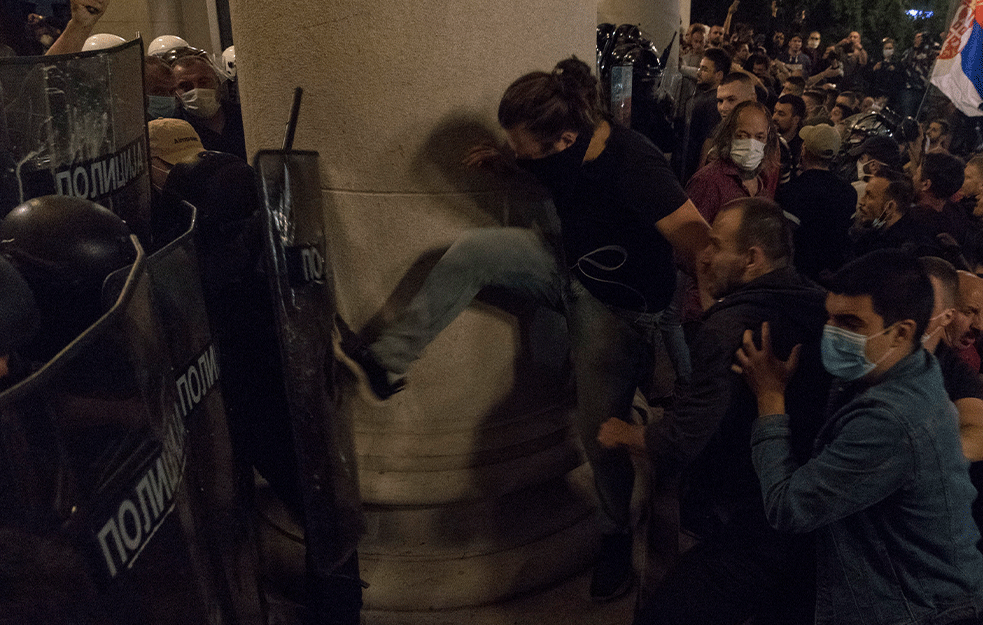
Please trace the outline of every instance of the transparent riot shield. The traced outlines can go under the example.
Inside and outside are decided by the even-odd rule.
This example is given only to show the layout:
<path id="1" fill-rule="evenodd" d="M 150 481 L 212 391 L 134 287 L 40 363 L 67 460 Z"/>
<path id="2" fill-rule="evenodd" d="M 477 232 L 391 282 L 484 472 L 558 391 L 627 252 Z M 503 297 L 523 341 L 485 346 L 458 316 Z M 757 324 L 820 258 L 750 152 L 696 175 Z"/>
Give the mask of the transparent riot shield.
<path id="1" fill-rule="evenodd" d="M 0 395 L 0 553 L 4 553 L 4 593 L 0 593 L 0 613 L 17 623 L 212 624 L 227 623 L 206 547 L 207 536 L 199 529 L 189 478 L 189 437 L 174 368 L 168 357 L 167 336 L 155 313 L 154 289 L 141 248 L 118 297 L 110 310 L 38 371 Z"/>
<path id="2" fill-rule="evenodd" d="M 143 47 L 140 38 L 109 49 L 58 56 L 0 58 L 0 217 L 27 199 L 52 194 L 77 196 L 95 201 L 121 216 L 142 241 L 147 241 L 150 209 L 150 189 L 143 87 Z"/>
<path id="3" fill-rule="evenodd" d="M 304 507 L 309 609 L 312 622 L 358 622 L 361 594 L 356 551 L 358 537 L 363 524 L 350 422 L 343 422 L 335 404 L 334 360 L 331 348 L 331 331 L 335 309 L 332 272 L 327 256 L 317 152 L 283 150 L 258 152 L 254 164 L 259 180 L 266 216 L 265 243 L 266 260 L 277 310 L 277 320 L 286 389 L 301 480 Z"/>
<path id="4" fill-rule="evenodd" d="M 177 212 L 171 218 L 184 224 L 184 233 L 146 258 L 146 273 L 150 284 L 154 316 L 160 321 L 166 353 L 161 355 L 174 367 L 173 379 L 177 400 L 174 409 L 180 415 L 187 434 L 185 477 L 194 526 L 210 565 L 211 582 L 226 622 L 258 625 L 266 622 L 260 600 L 258 573 L 258 555 L 253 510 L 244 481 L 253 477 L 238 470 L 233 456 L 221 387 L 220 347 L 212 337 L 200 273 L 199 254 L 196 247 L 195 208 L 183 201 L 169 206 L 167 210 Z M 109 277 L 105 291 L 110 294 L 123 279 L 125 269 Z"/>

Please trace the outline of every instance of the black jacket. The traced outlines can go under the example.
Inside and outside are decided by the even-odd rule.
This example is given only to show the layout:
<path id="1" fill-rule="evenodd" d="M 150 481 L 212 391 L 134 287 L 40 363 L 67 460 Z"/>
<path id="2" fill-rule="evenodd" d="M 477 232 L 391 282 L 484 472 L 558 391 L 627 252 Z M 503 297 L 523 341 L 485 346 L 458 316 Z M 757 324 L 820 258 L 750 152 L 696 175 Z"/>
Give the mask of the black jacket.
<path id="1" fill-rule="evenodd" d="M 750 459 L 750 428 L 757 415 L 757 400 L 744 379 L 731 368 L 746 329 L 751 329 L 758 341 L 763 320 L 770 323 L 773 349 L 779 357 L 786 358 L 795 344 L 802 344 L 800 364 L 788 387 L 789 413 L 797 416 L 792 424 L 794 449 L 803 461 L 808 460 L 815 435 L 821 425 L 831 379 L 821 364 L 819 344 L 826 318 L 825 291 L 790 268 L 776 270 L 754 280 L 714 304 L 704 315 L 704 320 L 691 345 L 693 372 L 691 383 L 677 387 L 673 408 L 664 419 L 646 428 L 646 444 L 655 466 L 657 480 L 682 474 L 681 516 L 688 529 L 705 536 L 725 526 L 740 527 L 739 531 L 772 534 L 764 515 L 759 483 Z"/>

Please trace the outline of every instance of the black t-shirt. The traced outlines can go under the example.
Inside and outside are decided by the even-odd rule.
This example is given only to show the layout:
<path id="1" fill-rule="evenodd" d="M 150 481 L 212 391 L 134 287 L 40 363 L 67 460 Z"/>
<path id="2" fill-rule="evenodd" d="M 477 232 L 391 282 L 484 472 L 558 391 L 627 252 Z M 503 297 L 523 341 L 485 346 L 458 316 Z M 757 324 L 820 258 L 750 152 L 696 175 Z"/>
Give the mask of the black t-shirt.
<path id="1" fill-rule="evenodd" d="M 560 218 L 567 263 L 575 277 L 597 298 L 606 304 L 637 311 L 658 312 L 668 305 L 675 287 L 675 270 L 671 246 L 654 225 L 682 206 L 688 199 L 663 154 L 644 136 L 632 130 L 612 125 L 611 133 L 601 154 L 595 160 L 583 163 L 572 176 L 540 175 L 550 189 Z"/>

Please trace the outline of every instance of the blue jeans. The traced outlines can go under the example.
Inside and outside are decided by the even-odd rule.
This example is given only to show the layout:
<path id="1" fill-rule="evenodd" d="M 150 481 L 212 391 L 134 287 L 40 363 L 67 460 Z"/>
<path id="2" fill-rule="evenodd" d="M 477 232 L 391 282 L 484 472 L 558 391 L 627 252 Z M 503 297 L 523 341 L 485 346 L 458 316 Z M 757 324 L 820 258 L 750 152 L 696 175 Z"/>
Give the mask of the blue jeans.
<path id="1" fill-rule="evenodd" d="M 538 234 L 527 228 L 503 227 L 466 230 L 448 249 L 431 271 L 422 286 L 393 324 L 386 328 L 369 349 L 388 371 L 404 375 L 429 343 L 467 307 L 482 288 L 490 286 L 502 287 L 558 312 L 563 312 L 563 284 L 560 268 L 555 255 Z"/>
<path id="2" fill-rule="evenodd" d="M 634 473 L 625 450 L 602 450 L 596 440 L 600 424 L 612 416 L 628 420 L 633 394 L 651 364 L 652 341 L 659 328 L 660 313 L 636 313 L 610 308 L 596 299 L 561 267 L 553 250 L 532 229 L 504 227 L 466 230 L 439 260 L 418 292 L 392 325 L 369 347 L 380 363 L 394 373 L 405 373 L 430 342 L 466 308 L 481 289 L 490 286 L 500 287 L 566 315 L 577 387 L 577 426 L 589 461 L 592 465 L 607 532 L 627 530 Z"/>
<path id="3" fill-rule="evenodd" d="M 607 306 L 592 296 L 576 278 L 571 278 L 567 299 L 567 319 L 577 390 L 577 424 L 584 448 L 592 468 L 603 515 L 603 531 L 610 533 L 625 531 L 630 527 L 630 504 L 635 472 L 625 449 L 603 450 L 596 439 L 600 424 L 613 417 L 628 421 L 634 391 L 651 371 L 652 357 L 652 343 L 659 330 L 660 313 L 638 313 Z"/>

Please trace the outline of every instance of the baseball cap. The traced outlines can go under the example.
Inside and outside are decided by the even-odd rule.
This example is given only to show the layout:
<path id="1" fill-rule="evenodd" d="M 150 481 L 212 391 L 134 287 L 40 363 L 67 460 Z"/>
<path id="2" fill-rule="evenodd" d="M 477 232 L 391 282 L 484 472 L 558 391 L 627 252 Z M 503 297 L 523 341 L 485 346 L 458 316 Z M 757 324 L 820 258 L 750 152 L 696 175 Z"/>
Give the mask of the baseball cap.
<path id="1" fill-rule="evenodd" d="M 850 151 L 850 155 L 856 157 L 867 154 L 872 158 L 880 162 L 885 164 L 892 169 L 901 170 L 901 159 L 900 148 L 897 142 L 890 137 L 879 135 L 875 135 L 867 138 L 861 143 Z"/>
<path id="2" fill-rule="evenodd" d="M 159 118 L 148 122 L 149 142 L 150 157 L 158 157 L 170 165 L 181 163 L 191 163 L 195 161 L 198 154 L 205 150 L 197 133 L 189 123 L 183 120 L 171 118 Z"/>
<path id="3" fill-rule="evenodd" d="M 832 159 L 838 152 L 841 145 L 841 138 L 839 132 L 831 126 L 826 124 L 805 126 L 799 130 L 799 137 L 803 139 L 803 149 L 808 152 L 823 159 Z"/>

